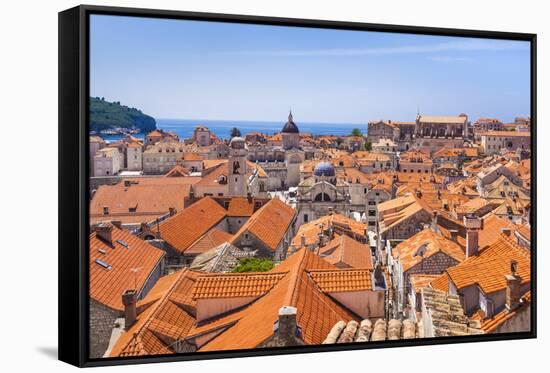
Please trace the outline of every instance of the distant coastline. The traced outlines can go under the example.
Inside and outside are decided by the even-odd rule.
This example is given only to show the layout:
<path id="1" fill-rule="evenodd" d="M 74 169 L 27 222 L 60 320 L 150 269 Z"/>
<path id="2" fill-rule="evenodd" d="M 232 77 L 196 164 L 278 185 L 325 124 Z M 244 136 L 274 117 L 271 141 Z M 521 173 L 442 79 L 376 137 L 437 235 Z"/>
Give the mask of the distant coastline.
<path id="1" fill-rule="evenodd" d="M 227 120 L 174 119 L 156 119 L 156 128 L 176 133 L 181 139 L 192 137 L 194 128 L 199 125 L 203 125 L 209 128 L 214 134 L 223 139 L 228 139 L 230 136 L 230 130 L 234 127 L 238 128 L 244 136 L 246 134 L 250 132 L 259 132 L 271 135 L 281 131 L 285 121 L 249 121 Z M 328 123 L 298 122 L 297 123 L 301 133 L 310 133 L 313 135 L 330 135 L 341 136 L 350 135 L 353 128 L 359 128 L 363 134 L 367 134 L 367 122 L 362 124 L 352 123 Z M 108 141 L 116 141 L 127 135 L 124 133 L 95 133 L 99 136 Z M 146 136 L 144 132 L 132 133 L 134 137 L 142 139 Z"/>

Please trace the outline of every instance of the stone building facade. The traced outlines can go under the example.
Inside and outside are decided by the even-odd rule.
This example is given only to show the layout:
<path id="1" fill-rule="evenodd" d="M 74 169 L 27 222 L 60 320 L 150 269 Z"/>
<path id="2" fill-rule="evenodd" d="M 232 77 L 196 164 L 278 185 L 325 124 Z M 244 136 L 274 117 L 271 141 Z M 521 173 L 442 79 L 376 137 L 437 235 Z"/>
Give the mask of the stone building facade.
<path id="1" fill-rule="evenodd" d="M 90 357 L 95 358 L 103 357 L 108 348 L 111 335 L 116 319 L 122 316 L 121 312 L 110 308 L 90 298 L 89 307 L 89 341 Z"/>
<path id="2" fill-rule="evenodd" d="M 303 224 L 329 214 L 333 212 L 348 216 L 350 212 L 351 202 L 348 183 L 336 176 L 336 172 L 333 165 L 327 162 L 321 162 L 314 168 L 314 175 L 301 182 L 298 187 L 296 209 L 298 214 L 297 223 L 298 227 Z"/>
<path id="3" fill-rule="evenodd" d="M 398 126 L 394 124 L 391 120 L 387 121 L 379 120 L 381 121 L 372 121 L 368 123 L 368 130 L 367 134 L 368 136 L 368 140 L 373 144 L 385 139 L 393 140 L 399 138 L 400 130 Z"/>
<path id="4" fill-rule="evenodd" d="M 97 176 L 95 175 L 94 164 L 94 159 L 97 152 L 99 150 L 103 148 L 107 145 L 106 143 L 101 137 L 97 136 L 90 136 L 89 143 L 89 149 L 90 163 L 89 168 L 90 176 Z"/>
<path id="5" fill-rule="evenodd" d="M 280 134 L 281 140 L 279 145 L 268 141 L 267 145 L 259 143 L 248 145 L 247 159 L 259 165 L 265 171 L 268 179 L 266 187 L 268 191 L 283 190 L 292 187 L 296 187 L 300 181 L 300 164 L 306 159 L 306 153 L 300 144 L 300 133 L 297 125 L 293 120 L 292 112 L 290 112 L 288 118 Z"/>
<path id="6" fill-rule="evenodd" d="M 124 159 L 123 154 L 116 148 L 106 147 L 97 151 L 94 157 L 94 170 L 93 174 L 98 177 L 105 176 L 110 176 L 118 174 L 122 170 L 124 166 Z"/>
<path id="7" fill-rule="evenodd" d="M 143 170 L 145 174 L 152 175 L 157 175 L 166 173 L 179 163 L 182 156 L 186 149 L 184 144 L 179 142 L 159 142 L 154 145 L 147 147 L 143 154 Z"/>
<path id="8" fill-rule="evenodd" d="M 415 144 L 418 149 L 432 151 L 436 151 L 442 148 L 459 148 L 464 146 L 464 142 L 467 137 L 468 129 L 468 118 L 464 113 L 457 116 L 425 116 L 419 114 L 416 119 L 415 136 Z"/>
<path id="9" fill-rule="evenodd" d="M 481 144 L 481 152 L 487 155 L 491 155 L 497 153 L 499 153 L 503 150 L 514 151 L 518 149 L 524 150 L 530 150 L 531 138 L 531 132 L 499 131 L 490 131 L 477 134 L 480 136 Z"/>

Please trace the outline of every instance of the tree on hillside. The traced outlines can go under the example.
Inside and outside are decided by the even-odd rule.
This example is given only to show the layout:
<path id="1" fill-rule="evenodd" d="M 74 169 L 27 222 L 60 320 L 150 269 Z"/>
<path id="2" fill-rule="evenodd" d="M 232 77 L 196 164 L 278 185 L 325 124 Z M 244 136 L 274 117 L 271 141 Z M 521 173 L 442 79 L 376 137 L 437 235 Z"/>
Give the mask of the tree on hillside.
<path id="1" fill-rule="evenodd" d="M 355 128 L 351 131 L 351 135 L 354 136 L 362 136 L 362 133 L 360 129 L 359 128 Z"/>
<path id="2" fill-rule="evenodd" d="M 371 141 L 367 141 L 366 143 L 365 141 L 365 150 L 368 151 L 372 151 L 372 143 Z"/>
<path id="3" fill-rule="evenodd" d="M 235 127 L 233 127 L 230 132 L 230 136 L 231 138 L 236 137 L 240 137 L 241 135 L 241 133 L 239 129 Z"/>

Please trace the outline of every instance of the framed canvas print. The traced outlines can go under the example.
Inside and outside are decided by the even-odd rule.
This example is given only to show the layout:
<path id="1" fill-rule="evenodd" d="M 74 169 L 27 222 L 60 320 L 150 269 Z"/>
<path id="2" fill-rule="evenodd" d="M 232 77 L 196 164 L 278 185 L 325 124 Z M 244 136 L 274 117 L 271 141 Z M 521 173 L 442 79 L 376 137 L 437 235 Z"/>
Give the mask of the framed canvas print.
<path id="1" fill-rule="evenodd" d="M 78 366 L 91 366 L 394 347 L 529 338 L 536 337 L 536 68 L 536 35 L 512 33 L 91 6 L 81 6 L 59 13 L 59 359 Z"/>

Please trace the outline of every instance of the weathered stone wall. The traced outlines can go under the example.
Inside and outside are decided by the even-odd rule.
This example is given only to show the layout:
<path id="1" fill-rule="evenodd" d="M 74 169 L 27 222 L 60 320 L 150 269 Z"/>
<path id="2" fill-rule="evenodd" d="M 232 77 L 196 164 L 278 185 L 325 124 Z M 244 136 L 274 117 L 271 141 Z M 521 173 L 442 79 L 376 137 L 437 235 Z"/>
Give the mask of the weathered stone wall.
<path id="1" fill-rule="evenodd" d="M 228 233 L 235 234 L 246 222 L 249 218 L 250 217 L 228 217 L 227 220 Z"/>
<path id="2" fill-rule="evenodd" d="M 502 333 L 523 332 L 527 332 L 531 330 L 531 305 L 520 308 L 515 315 L 511 318 L 500 325 L 494 330 L 489 333 Z"/>
<path id="3" fill-rule="evenodd" d="M 100 303 L 90 298 L 90 309 L 89 332 L 90 338 L 89 342 L 90 352 L 90 358 L 99 358 L 103 356 L 109 345 L 110 336 L 116 319 L 121 316 L 118 311 L 111 309 Z"/>
<path id="4" fill-rule="evenodd" d="M 431 214 L 424 210 L 422 210 L 395 226 L 390 229 L 383 234 L 383 238 L 393 240 L 403 240 L 407 239 L 411 237 L 422 229 L 422 225 L 430 223 L 432 219 Z"/>

